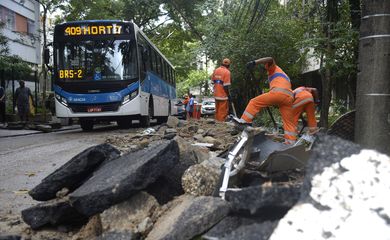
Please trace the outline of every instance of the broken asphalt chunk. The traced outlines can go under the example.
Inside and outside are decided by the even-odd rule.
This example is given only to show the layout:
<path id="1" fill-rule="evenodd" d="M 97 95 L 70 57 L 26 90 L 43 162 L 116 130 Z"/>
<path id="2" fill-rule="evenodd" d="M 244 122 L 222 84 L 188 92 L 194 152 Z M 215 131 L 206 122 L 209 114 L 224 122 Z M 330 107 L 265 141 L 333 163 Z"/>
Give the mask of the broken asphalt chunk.
<path id="1" fill-rule="evenodd" d="M 266 215 L 263 211 L 271 209 L 279 209 L 281 214 L 285 213 L 289 209 L 297 202 L 300 196 L 301 192 L 301 184 L 292 185 L 282 184 L 273 184 L 270 186 L 253 186 L 244 188 L 237 190 L 228 190 L 226 193 L 226 200 L 231 203 L 232 212 L 235 213 L 245 215 Z M 275 217 L 277 215 L 275 210 Z"/>
<path id="2" fill-rule="evenodd" d="M 82 184 L 83 181 L 87 179 L 94 170 L 104 162 L 107 162 L 120 156 L 120 151 L 109 144 L 105 143 L 88 148 L 75 156 L 69 161 L 63 165 L 41 181 L 42 182 L 28 192 L 33 199 L 40 201 L 44 201 L 56 198 L 56 193 L 62 189 L 66 188 L 72 191 Z"/>
<path id="3" fill-rule="evenodd" d="M 222 219 L 228 215 L 230 208 L 227 202 L 219 198 L 209 197 L 197 197 L 195 198 L 187 195 L 183 195 L 178 203 L 161 217 L 156 222 L 153 229 L 146 238 L 148 240 L 167 239 L 179 239 L 181 240 L 192 239 L 196 236 L 206 231 Z"/>
<path id="4" fill-rule="evenodd" d="M 69 202 L 65 198 L 60 200 L 52 200 L 47 202 L 41 203 L 37 205 L 23 210 L 22 215 L 23 220 L 33 229 L 37 229 L 46 225 L 56 226 L 62 224 L 68 224 L 85 223 L 88 219 L 71 206 Z"/>
<path id="5" fill-rule="evenodd" d="M 257 222 L 256 221 L 256 220 L 251 218 L 247 218 L 238 216 L 228 216 L 222 220 L 218 223 L 206 233 L 202 235 L 202 239 L 208 240 L 221 239 L 226 236 L 227 236 L 232 232 L 241 226 L 249 225 Z"/>
<path id="6" fill-rule="evenodd" d="M 72 193 L 70 195 L 70 200 L 73 206 L 79 211 L 87 216 L 91 216 L 104 210 L 115 204 L 125 200 L 142 190 L 155 181 L 160 176 L 164 174 L 178 163 L 179 159 L 179 149 L 176 141 L 161 141 L 150 144 L 148 148 L 126 154 L 105 164 L 94 173 L 92 177 Z"/>
<path id="7" fill-rule="evenodd" d="M 250 224 L 252 225 L 244 225 L 239 227 L 227 235 L 222 238 L 219 239 L 223 240 L 235 240 L 239 239 L 252 240 L 268 240 L 271 235 L 276 227 L 277 225 L 277 221 L 265 221 L 265 222 Z"/>

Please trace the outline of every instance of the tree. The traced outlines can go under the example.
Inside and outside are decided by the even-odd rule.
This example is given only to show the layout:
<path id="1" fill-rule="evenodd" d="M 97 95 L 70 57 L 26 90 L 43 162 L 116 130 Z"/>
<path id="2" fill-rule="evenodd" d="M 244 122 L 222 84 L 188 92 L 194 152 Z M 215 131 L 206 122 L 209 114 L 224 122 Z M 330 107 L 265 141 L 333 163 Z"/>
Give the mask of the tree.
<path id="1" fill-rule="evenodd" d="M 43 43 L 42 54 L 42 62 L 43 84 L 43 91 L 42 102 L 43 100 L 42 108 L 42 112 L 44 117 L 44 121 L 46 121 L 46 106 L 45 102 L 46 102 L 47 80 L 47 71 L 45 61 L 45 50 L 47 47 L 47 29 L 46 22 L 48 13 L 52 13 L 57 9 L 61 7 L 64 1 L 65 0 L 37 0 L 35 1 L 39 2 L 43 9 L 41 13 L 42 19 Z"/>
<path id="2" fill-rule="evenodd" d="M 8 42 L 8 38 L 2 34 L 2 30 L 4 26 L 4 22 L 0 22 L 0 68 L 2 71 L 3 77 L 10 79 L 12 77 L 17 79 L 20 78 L 24 78 L 29 75 L 30 75 L 31 71 L 31 67 L 18 56 L 14 55 L 10 56 L 9 53 Z"/>
<path id="3" fill-rule="evenodd" d="M 331 0 L 326 1 L 312 1 L 307 5 L 305 10 L 310 13 L 310 18 L 305 18 L 306 24 L 305 31 L 308 37 L 302 42 L 302 46 L 314 49 L 314 56 L 320 60 L 320 68 L 319 72 L 321 76 L 322 89 L 321 100 L 321 107 L 320 126 L 327 128 L 328 126 L 330 104 L 333 97 L 332 92 L 336 83 L 342 83 L 348 90 L 350 98 L 354 102 L 356 74 L 357 74 L 357 55 L 356 50 L 358 39 L 358 33 L 356 29 L 351 27 L 351 13 L 349 1 Z"/>
<path id="4" fill-rule="evenodd" d="M 219 62 L 225 57 L 229 57 L 232 61 L 231 69 L 232 75 L 232 91 L 233 99 L 236 99 L 236 106 L 238 111 L 243 111 L 247 103 L 252 98 L 260 94 L 262 90 L 267 87 L 264 82 L 266 75 L 265 71 L 257 68 L 255 74 L 255 79 L 252 79 L 250 74 L 246 70 L 245 63 L 249 61 L 260 57 L 271 56 L 275 58 L 278 64 L 287 72 L 291 79 L 298 79 L 300 71 L 304 58 L 298 43 L 303 40 L 303 24 L 302 20 L 291 16 L 287 9 L 274 2 L 267 5 L 268 1 L 254 1 L 250 4 L 241 4 L 241 1 L 234 1 L 227 7 L 231 10 L 227 12 L 221 11 L 214 11 L 212 15 L 208 17 L 205 26 L 206 36 L 202 46 L 212 60 Z M 254 7 L 256 2 L 260 3 L 258 7 Z"/>
<path id="5" fill-rule="evenodd" d="M 209 83 L 210 82 L 210 78 L 209 74 L 205 71 L 199 70 L 193 70 L 188 74 L 188 78 L 177 85 L 177 90 L 178 96 L 183 96 L 184 94 L 189 92 L 191 88 L 193 88 L 197 87 L 201 88 L 203 87 L 206 91 L 207 87 L 204 85 Z M 202 95 L 206 95 L 208 94 L 204 94 Z"/>

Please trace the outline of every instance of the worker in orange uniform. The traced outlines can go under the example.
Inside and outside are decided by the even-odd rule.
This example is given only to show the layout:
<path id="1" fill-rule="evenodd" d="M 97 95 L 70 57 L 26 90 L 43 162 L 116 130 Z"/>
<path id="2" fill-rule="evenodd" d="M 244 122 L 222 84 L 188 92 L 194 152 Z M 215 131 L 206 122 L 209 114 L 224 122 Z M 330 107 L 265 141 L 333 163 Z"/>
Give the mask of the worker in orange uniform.
<path id="1" fill-rule="evenodd" d="M 258 64 L 264 64 L 268 74 L 268 82 L 270 86 L 270 91 L 262 94 L 250 100 L 240 120 L 243 123 L 251 123 L 256 114 L 266 107 L 271 106 L 275 106 L 279 107 L 283 123 L 285 144 L 293 144 L 296 140 L 296 129 L 292 119 L 292 105 L 294 98 L 289 77 L 283 71 L 275 62 L 272 57 L 265 57 L 247 63 L 247 69 L 253 69 Z"/>
<path id="2" fill-rule="evenodd" d="M 214 71 L 211 77 L 212 82 L 214 85 L 214 92 L 215 104 L 216 108 L 215 119 L 222 122 L 225 121 L 229 111 L 229 106 L 230 98 L 229 87 L 231 84 L 230 70 L 229 70 L 231 62 L 228 58 L 222 60 L 222 65 L 216 69 Z"/>
<path id="3" fill-rule="evenodd" d="M 293 112 L 293 122 L 295 126 L 297 133 L 298 122 L 299 118 L 303 112 L 306 112 L 308 125 L 310 134 L 314 134 L 318 131 L 317 126 L 317 122 L 315 116 L 315 104 L 319 104 L 318 92 L 316 88 L 304 87 L 298 87 L 293 91 L 294 95 L 294 101 L 292 106 Z"/>
<path id="4" fill-rule="evenodd" d="M 187 110 L 186 112 L 188 101 L 189 103 L 189 99 L 190 99 L 188 94 L 186 94 L 185 93 L 183 102 L 184 108 L 184 117 L 187 118 Z"/>

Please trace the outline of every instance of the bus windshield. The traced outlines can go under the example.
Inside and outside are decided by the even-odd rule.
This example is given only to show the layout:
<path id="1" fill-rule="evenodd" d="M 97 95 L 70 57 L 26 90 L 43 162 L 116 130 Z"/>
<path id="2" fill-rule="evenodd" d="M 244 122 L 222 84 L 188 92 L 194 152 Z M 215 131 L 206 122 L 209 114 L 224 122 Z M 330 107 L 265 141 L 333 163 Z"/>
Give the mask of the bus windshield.
<path id="1" fill-rule="evenodd" d="M 56 53 L 57 59 L 57 79 L 61 81 L 71 82 L 74 81 L 117 81 L 134 79 L 138 77 L 136 49 L 136 45 L 134 40 L 121 40 L 113 38 L 109 39 L 95 39 L 75 41 L 58 42 Z"/>

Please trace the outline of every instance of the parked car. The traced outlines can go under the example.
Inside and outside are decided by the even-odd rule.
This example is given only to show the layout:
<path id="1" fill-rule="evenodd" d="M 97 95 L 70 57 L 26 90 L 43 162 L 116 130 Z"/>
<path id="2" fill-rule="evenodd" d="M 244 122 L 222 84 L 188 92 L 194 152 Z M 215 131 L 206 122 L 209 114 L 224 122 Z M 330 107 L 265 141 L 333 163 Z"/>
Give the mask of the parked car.
<path id="1" fill-rule="evenodd" d="M 173 101 L 174 103 L 172 113 L 172 115 L 178 117 L 180 119 L 185 119 L 185 110 L 184 105 L 181 99 L 174 99 Z"/>
<path id="2" fill-rule="evenodd" d="M 215 114 L 215 101 L 213 100 L 204 100 L 202 103 L 201 111 L 201 115 L 205 116 L 206 115 L 211 115 Z"/>

